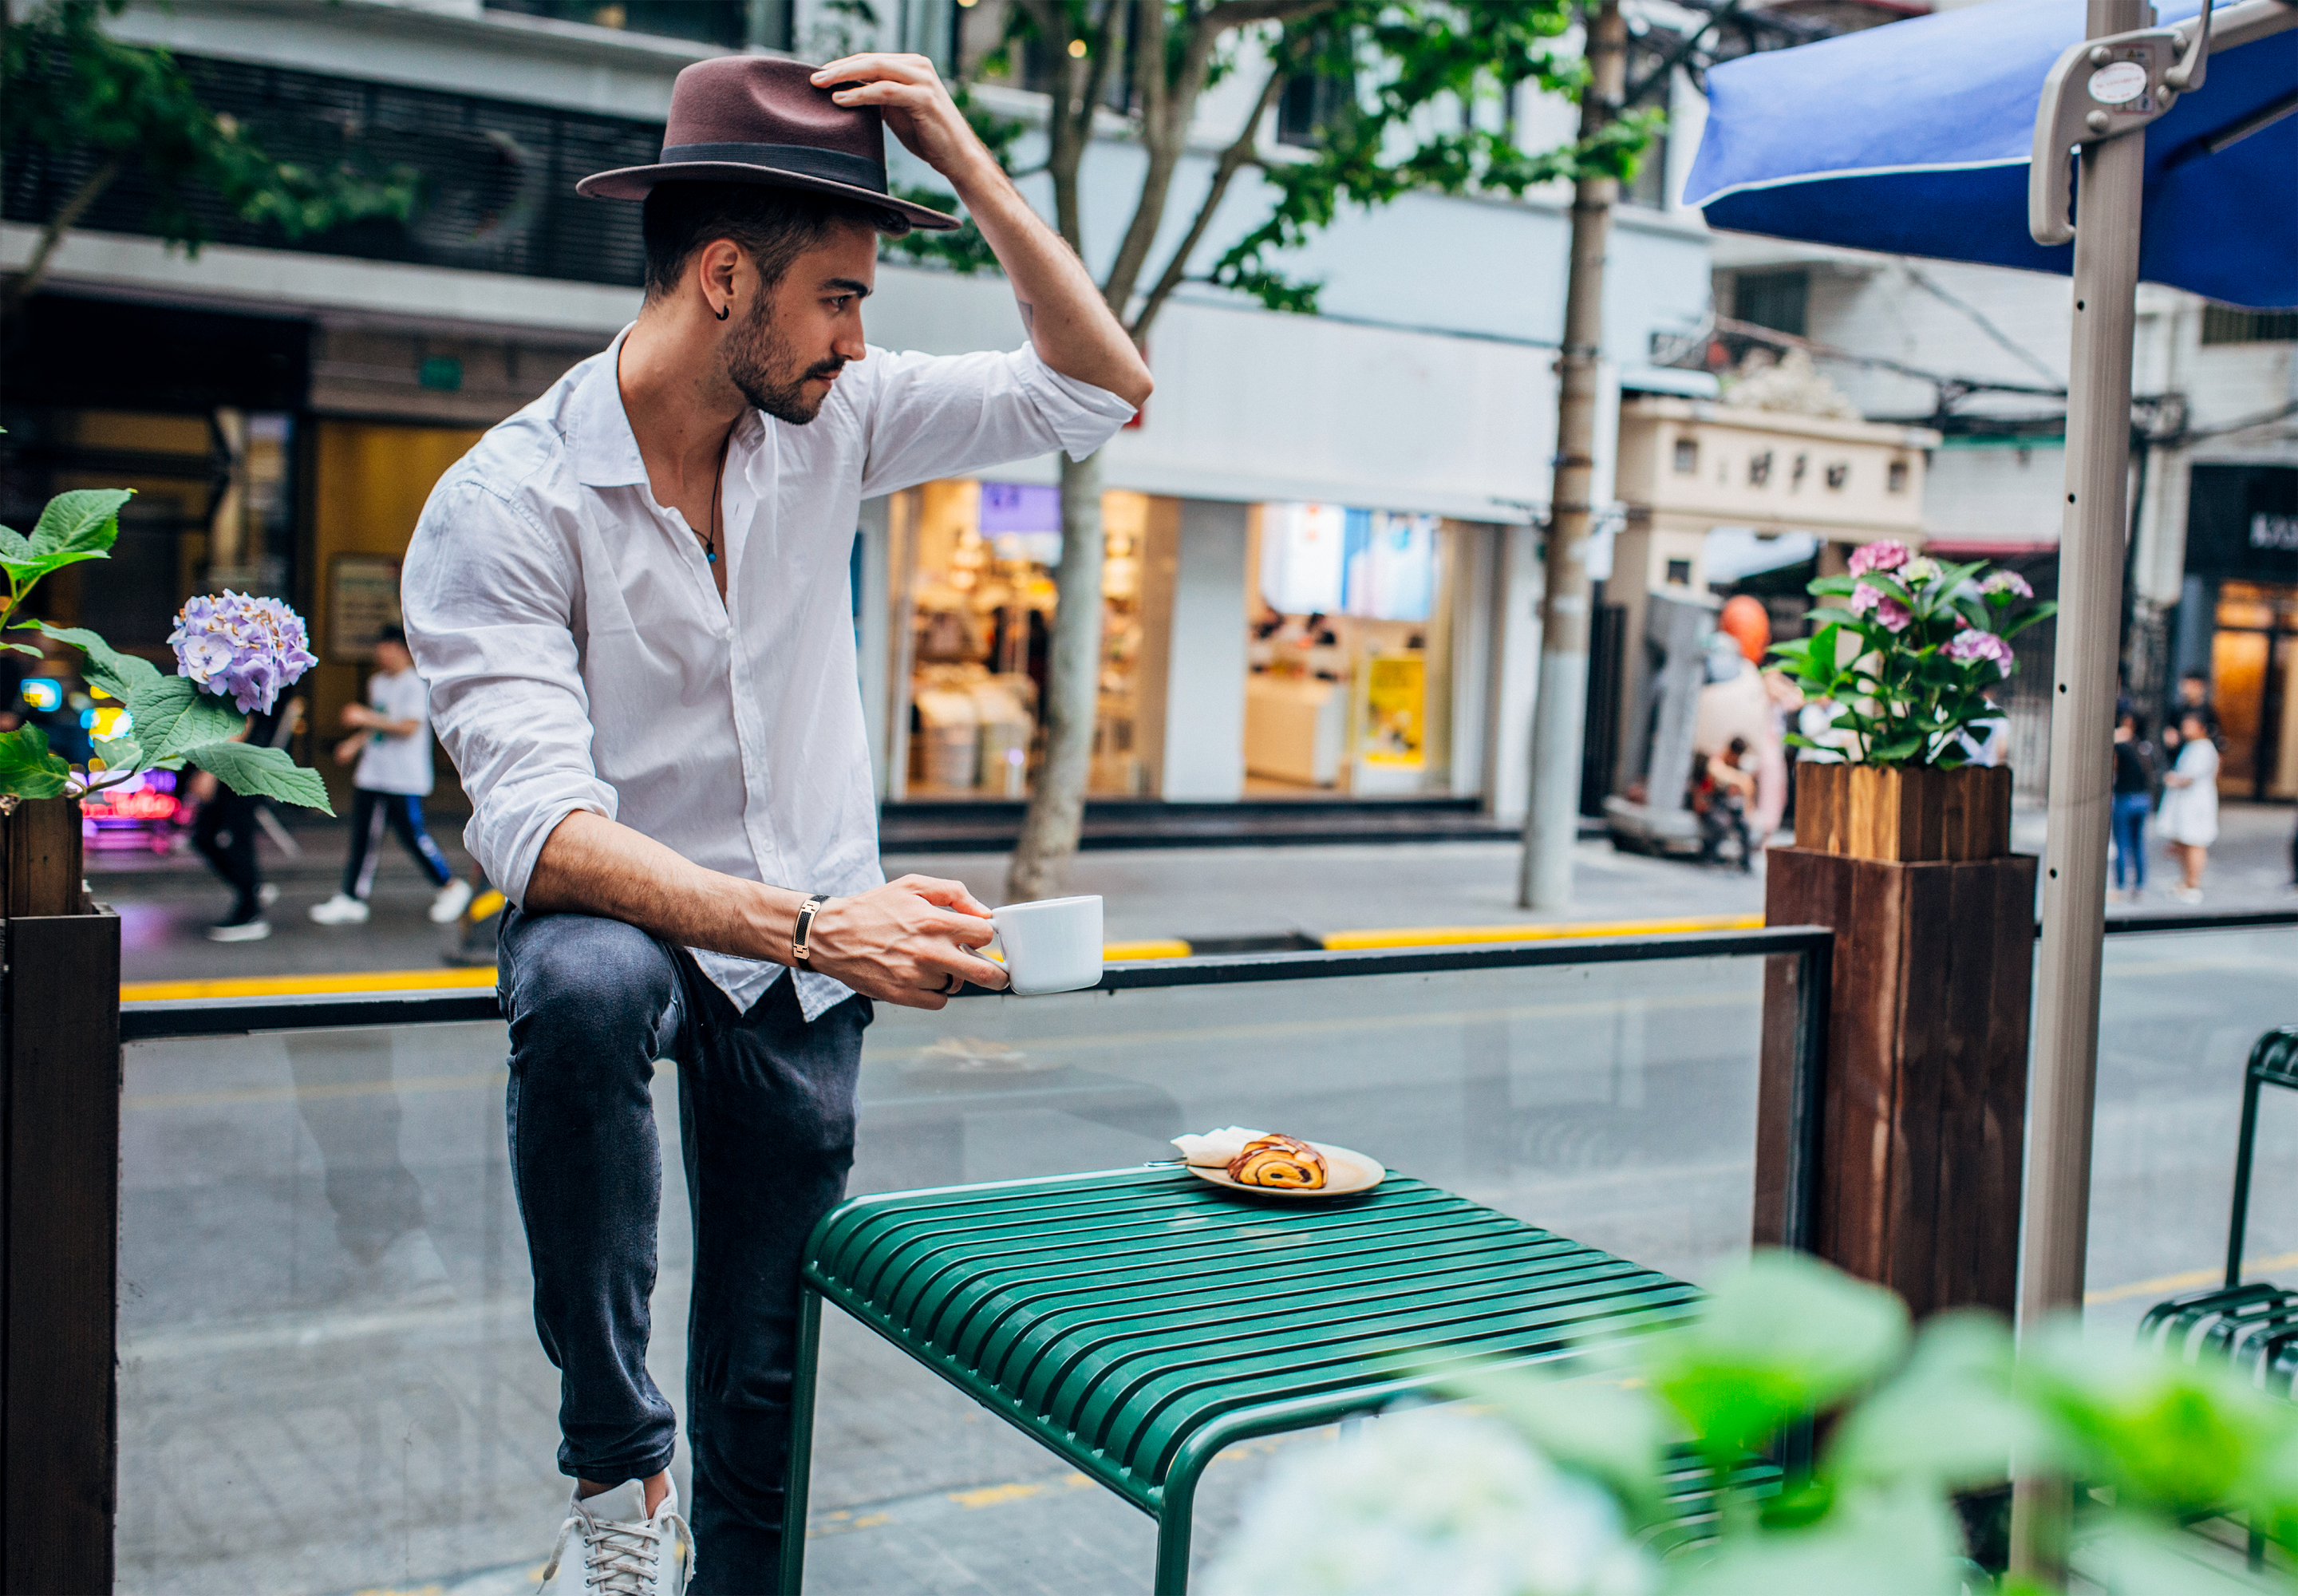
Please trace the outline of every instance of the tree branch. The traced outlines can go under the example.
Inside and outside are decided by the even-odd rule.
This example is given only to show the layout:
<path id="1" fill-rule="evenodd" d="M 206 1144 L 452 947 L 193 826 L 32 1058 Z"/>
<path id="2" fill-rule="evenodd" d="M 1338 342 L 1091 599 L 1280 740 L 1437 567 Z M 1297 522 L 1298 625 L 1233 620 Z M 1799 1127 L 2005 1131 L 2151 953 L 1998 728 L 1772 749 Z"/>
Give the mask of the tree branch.
<path id="1" fill-rule="evenodd" d="M 60 242 L 124 169 L 124 157 L 114 155 L 105 160 L 88 174 L 54 215 L 45 229 L 22 273 L 8 285 L 4 296 L 0 296 L 0 316 L 12 314 L 37 289 Z"/>
<path id="2" fill-rule="evenodd" d="M 1236 138 L 1221 153 L 1205 194 L 1183 239 L 1177 244 L 1159 278 L 1128 329 L 1137 344 L 1143 342 L 1156 314 L 1186 277 L 1186 264 L 1204 236 L 1236 173 L 1246 166 L 1259 164 L 1257 138 L 1261 123 L 1277 101 L 1289 75 L 1290 62 L 1281 58 L 1273 63 L 1269 75 Z"/>

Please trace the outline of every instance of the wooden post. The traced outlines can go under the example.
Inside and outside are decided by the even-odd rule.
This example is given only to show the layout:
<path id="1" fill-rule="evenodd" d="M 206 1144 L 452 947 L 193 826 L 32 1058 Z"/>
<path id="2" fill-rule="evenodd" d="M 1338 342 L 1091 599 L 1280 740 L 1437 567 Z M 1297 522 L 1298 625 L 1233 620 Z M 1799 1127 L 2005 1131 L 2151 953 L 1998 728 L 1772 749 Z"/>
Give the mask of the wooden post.
<path id="1" fill-rule="evenodd" d="M 1815 1252 L 1843 1269 L 1896 1289 L 1918 1316 L 1952 1306 L 1981 1305 L 2009 1314 L 2015 1304 L 2037 861 L 2008 853 L 2009 771 L 1909 772 L 1806 765 L 1798 767 L 1798 845 L 1767 854 L 1766 922 L 1835 927 L 1815 1199 Z M 1793 1027 L 1767 1021 L 1761 1073 L 1756 1238 L 1769 1242 L 1781 1233 L 1794 1058 L 1782 1041 Z M 1766 1012 L 1794 1001 L 1784 971 L 1767 984 Z"/>
<path id="2" fill-rule="evenodd" d="M 116 1461 L 116 1300 L 120 1079 L 119 1027 L 120 922 L 107 911 L 84 911 L 77 806 L 49 799 L 0 816 L 0 934 L 5 937 L 6 966 L 0 981 L 0 1588 L 13 1596 L 78 1596 L 112 1589 Z M 68 904 L 46 914 L 17 906 Z"/>

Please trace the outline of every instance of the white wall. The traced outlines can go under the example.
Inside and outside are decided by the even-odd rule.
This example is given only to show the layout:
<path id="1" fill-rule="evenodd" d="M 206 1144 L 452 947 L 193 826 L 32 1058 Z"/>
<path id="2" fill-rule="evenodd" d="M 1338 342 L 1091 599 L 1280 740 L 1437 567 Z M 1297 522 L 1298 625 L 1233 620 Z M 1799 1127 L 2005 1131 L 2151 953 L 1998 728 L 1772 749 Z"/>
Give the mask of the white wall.
<path id="1" fill-rule="evenodd" d="M 1180 507 L 1178 566 L 1172 600 L 1161 797 L 1170 800 L 1218 801 L 1236 799 L 1244 794 L 1244 724 L 1248 624 L 1245 584 L 1248 507 L 1240 503 L 1185 499 Z"/>
<path id="2" fill-rule="evenodd" d="M 2053 439 L 2038 447 L 1943 447 L 1931 452 L 1923 482 L 1922 525 L 1926 538 L 2021 544 L 2056 544 L 2062 522 L 2065 449 Z"/>

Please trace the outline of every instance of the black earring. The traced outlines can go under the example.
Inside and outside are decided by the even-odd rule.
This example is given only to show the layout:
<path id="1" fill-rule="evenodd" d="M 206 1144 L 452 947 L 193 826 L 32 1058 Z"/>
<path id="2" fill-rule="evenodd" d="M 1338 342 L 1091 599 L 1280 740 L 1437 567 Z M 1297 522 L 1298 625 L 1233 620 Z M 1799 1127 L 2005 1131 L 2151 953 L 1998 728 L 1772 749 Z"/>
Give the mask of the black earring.
<path id="1" fill-rule="evenodd" d="M 731 310 L 731 301 L 727 305 L 720 307 L 715 312 L 715 318 L 721 321 L 727 319 Z"/>

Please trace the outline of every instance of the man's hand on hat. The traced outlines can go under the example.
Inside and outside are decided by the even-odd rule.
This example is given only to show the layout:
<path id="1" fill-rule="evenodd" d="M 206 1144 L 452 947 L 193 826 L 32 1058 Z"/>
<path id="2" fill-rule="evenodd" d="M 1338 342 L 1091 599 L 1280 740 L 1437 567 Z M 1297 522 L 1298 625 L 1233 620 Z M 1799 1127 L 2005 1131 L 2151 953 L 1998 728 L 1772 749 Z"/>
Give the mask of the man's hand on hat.
<path id="1" fill-rule="evenodd" d="M 877 106 L 886 126 L 908 150 L 952 181 L 987 174 L 996 164 L 950 97 L 930 58 L 914 54 L 865 53 L 831 62 L 813 73 L 814 84 L 832 89 L 832 97 L 840 106 Z"/>

